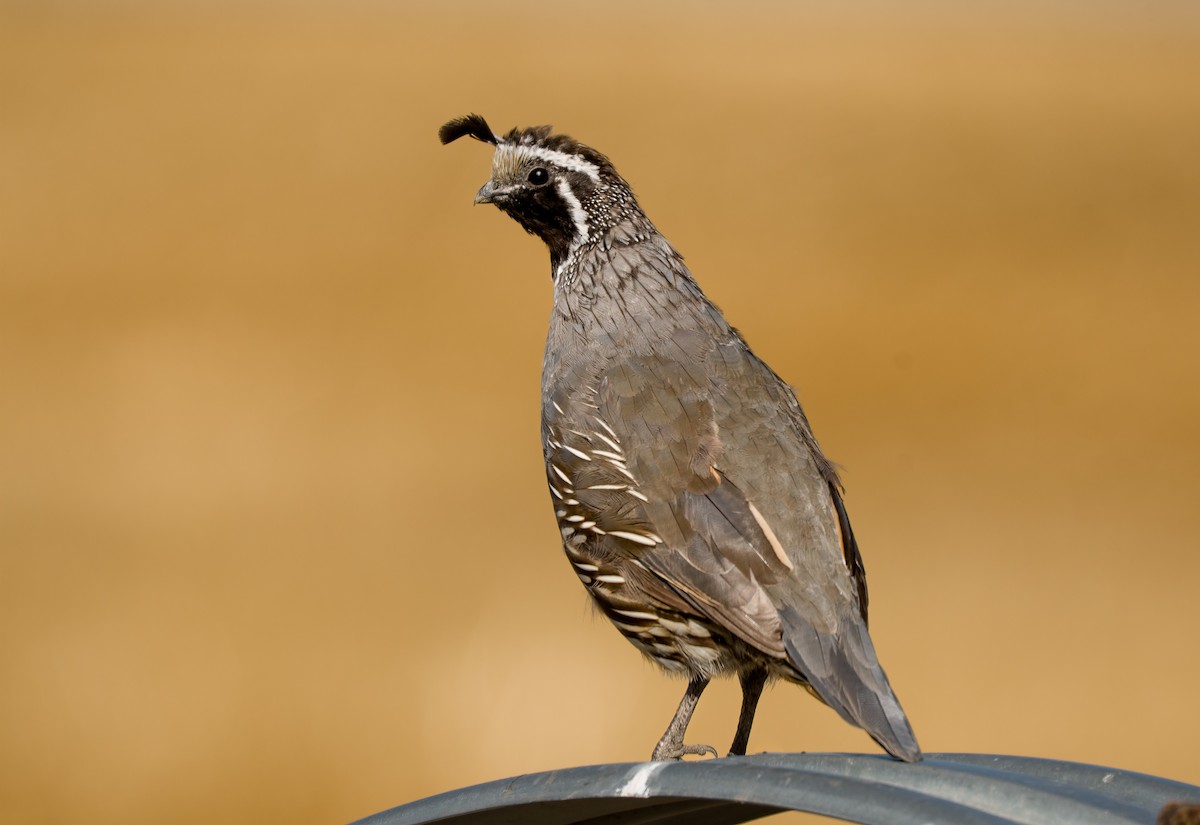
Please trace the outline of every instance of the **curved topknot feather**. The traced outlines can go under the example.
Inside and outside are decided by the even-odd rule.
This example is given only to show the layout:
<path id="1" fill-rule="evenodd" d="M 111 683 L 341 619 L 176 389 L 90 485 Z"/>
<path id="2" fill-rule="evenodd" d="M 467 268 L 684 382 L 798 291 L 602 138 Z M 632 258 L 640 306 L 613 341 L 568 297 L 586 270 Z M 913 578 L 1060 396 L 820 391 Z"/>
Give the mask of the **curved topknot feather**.
<path id="1" fill-rule="evenodd" d="M 438 133 L 440 141 L 444 145 L 468 135 L 474 139 L 494 145 L 498 144 L 501 140 L 491 129 L 484 118 L 477 114 L 472 113 L 449 121 L 440 128 Z"/>

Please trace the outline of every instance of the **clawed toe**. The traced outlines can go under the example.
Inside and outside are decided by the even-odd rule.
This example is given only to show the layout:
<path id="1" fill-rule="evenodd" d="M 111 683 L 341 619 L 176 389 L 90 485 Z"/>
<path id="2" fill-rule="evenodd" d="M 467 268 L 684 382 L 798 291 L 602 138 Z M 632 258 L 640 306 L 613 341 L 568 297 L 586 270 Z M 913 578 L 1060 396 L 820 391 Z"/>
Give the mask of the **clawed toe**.
<path id="1" fill-rule="evenodd" d="M 715 748 L 709 745 L 695 744 L 680 744 L 676 746 L 665 746 L 661 742 L 652 755 L 652 760 L 659 761 L 680 760 L 687 755 L 709 756 L 718 757 L 719 755 Z"/>

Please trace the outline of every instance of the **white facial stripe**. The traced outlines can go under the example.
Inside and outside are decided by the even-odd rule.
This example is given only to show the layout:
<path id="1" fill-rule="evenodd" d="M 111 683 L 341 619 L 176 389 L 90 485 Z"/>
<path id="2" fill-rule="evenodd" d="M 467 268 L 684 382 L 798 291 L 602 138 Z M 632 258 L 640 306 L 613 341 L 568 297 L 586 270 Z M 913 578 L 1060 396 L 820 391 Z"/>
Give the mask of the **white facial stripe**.
<path id="1" fill-rule="evenodd" d="M 583 209 L 581 203 L 571 190 L 565 178 L 559 177 L 555 183 L 556 190 L 570 210 L 575 227 L 576 235 L 573 243 L 581 244 L 587 241 L 589 237 L 589 227 L 586 213 Z"/>
<path id="2" fill-rule="evenodd" d="M 520 154 L 526 156 L 540 159 L 564 169 L 581 173 L 587 176 L 595 183 L 599 182 L 599 168 L 594 164 L 578 156 L 538 146 L 524 146 L 518 145 L 512 150 Z"/>

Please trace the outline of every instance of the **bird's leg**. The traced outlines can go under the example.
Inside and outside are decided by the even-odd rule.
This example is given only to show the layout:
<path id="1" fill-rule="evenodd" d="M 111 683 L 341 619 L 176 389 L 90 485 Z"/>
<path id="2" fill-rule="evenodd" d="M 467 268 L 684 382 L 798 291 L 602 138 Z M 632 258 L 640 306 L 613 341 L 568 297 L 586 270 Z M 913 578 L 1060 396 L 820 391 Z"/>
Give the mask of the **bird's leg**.
<path id="1" fill-rule="evenodd" d="M 679 759 L 688 754 L 699 755 L 710 754 L 714 757 L 718 755 L 715 749 L 707 745 L 684 745 L 683 738 L 699 699 L 710 679 L 702 676 L 695 676 L 690 680 L 686 691 L 665 733 L 653 751 L 652 759 L 656 761 Z"/>
<path id="2" fill-rule="evenodd" d="M 741 709 L 736 734 L 730 749 L 730 755 L 745 755 L 756 710 L 767 676 L 767 672 L 765 668 L 758 667 L 738 672 L 743 694 Z"/>

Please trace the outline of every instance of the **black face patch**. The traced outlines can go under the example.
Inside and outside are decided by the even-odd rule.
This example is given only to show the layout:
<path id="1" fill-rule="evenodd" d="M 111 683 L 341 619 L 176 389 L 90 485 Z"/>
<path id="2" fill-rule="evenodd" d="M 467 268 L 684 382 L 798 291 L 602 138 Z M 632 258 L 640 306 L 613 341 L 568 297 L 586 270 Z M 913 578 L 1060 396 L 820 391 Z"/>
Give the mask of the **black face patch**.
<path id="1" fill-rule="evenodd" d="M 557 169 L 537 165 L 525 174 L 526 180 L 512 189 L 508 197 L 496 203 L 498 207 L 522 226 L 526 231 L 539 237 L 548 245 L 554 266 L 566 258 L 573 244 L 580 240 L 575 211 L 582 209 L 564 198 L 560 190 L 564 185 L 577 202 L 580 198 L 571 189 L 572 177 L 582 177 Z M 531 181 L 539 169 L 546 175 L 546 181 L 540 185 Z"/>

